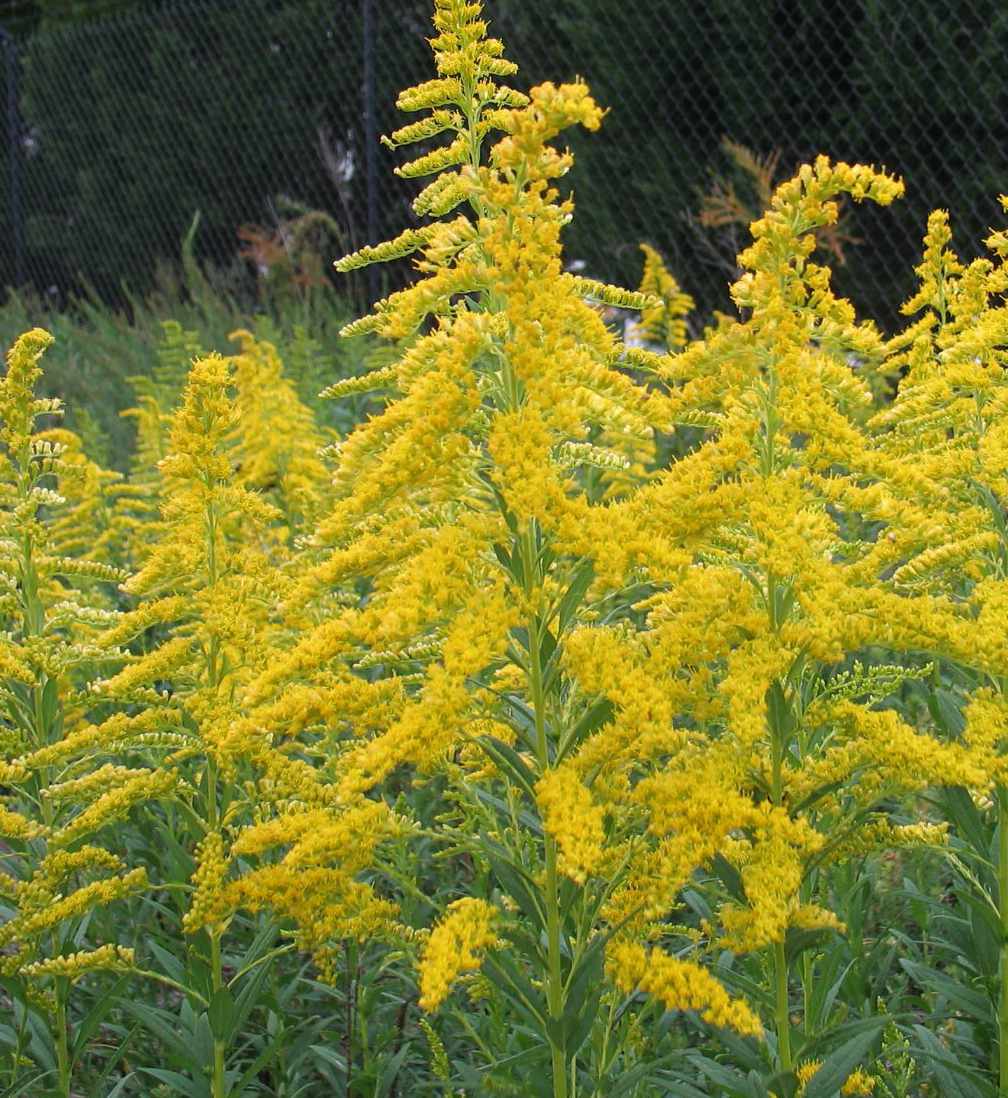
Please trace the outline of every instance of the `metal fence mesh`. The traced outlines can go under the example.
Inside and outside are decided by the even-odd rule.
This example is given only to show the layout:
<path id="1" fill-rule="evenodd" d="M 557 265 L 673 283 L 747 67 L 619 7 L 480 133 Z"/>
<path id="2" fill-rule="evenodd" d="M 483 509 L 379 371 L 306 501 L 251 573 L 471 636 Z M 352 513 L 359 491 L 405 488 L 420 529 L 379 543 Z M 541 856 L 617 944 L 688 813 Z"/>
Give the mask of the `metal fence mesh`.
<path id="1" fill-rule="evenodd" d="M 520 84 L 583 76 L 610 111 L 601 134 L 573 135 L 577 213 L 568 237 L 568 257 L 600 278 L 633 283 L 640 271 L 639 241 L 658 246 L 705 313 L 726 305 L 735 255 L 770 186 L 817 153 L 882 164 L 905 177 L 909 196 L 893 211 L 849 209 L 828 243 L 837 262 L 837 282 L 866 312 L 887 323 L 909 290 L 928 210 L 937 204 L 950 209 L 964 252 L 971 254 L 1000 215 L 996 196 L 1008 188 L 1003 160 L 1008 116 L 1008 7 L 999 0 L 919 0 L 911 6 L 876 0 L 790 4 L 768 0 L 637 0 L 632 4 L 579 0 L 547 5 L 523 0 L 487 0 L 487 14 L 521 69 Z M 327 278 L 324 260 L 410 224 L 412 187 L 392 175 L 395 158 L 375 137 L 399 124 L 394 105 L 397 90 L 429 75 L 429 0 L 193 0 L 139 5 L 111 18 L 5 41 L 7 110 L 0 113 L 0 153 L 6 148 L 9 168 L 0 175 L 0 284 L 28 286 L 60 300 L 85 287 L 110 300 L 148 291 L 177 265 L 188 233 L 196 256 L 236 289 L 296 250 L 292 279 Z M 371 288 L 359 278 L 346 287 L 361 304 Z"/>

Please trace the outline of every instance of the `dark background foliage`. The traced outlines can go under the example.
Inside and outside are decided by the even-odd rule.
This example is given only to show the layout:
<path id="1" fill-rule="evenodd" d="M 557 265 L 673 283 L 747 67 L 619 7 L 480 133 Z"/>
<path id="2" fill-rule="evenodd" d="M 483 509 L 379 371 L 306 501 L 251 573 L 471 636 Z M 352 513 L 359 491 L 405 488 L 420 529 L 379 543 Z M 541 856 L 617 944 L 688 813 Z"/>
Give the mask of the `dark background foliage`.
<path id="1" fill-rule="evenodd" d="M 632 5 L 596 0 L 491 0 L 487 12 L 522 69 L 521 84 L 583 76 L 610 113 L 600 134 L 571 136 L 579 160 L 572 179 L 580 208 L 568 236 L 569 256 L 599 276 L 633 283 L 639 274 L 638 241 L 649 240 L 663 250 L 704 311 L 725 306 L 734 249 L 746 239 L 743 231 L 711 235 L 696 223 L 696 210 L 714 175 L 732 178 L 719 144 L 727 136 L 763 156 L 779 150 L 779 176 L 818 153 L 881 163 L 906 177 L 909 195 L 898 210 L 854 212 L 848 234 L 871 244 L 847 249 L 837 280 L 868 311 L 887 323 L 909 288 L 927 213 L 935 205 L 950 207 L 966 252 L 997 221 L 1008 98 L 1008 10 L 996 0 L 921 0 L 913 5 L 857 0 L 841 8 L 821 0 L 798 4 L 766 0 L 637 0 Z M 363 0 L 220 0 L 209 2 L 48 0 L 4 5 L 8 27 L 17 35 L 25 278 L 60 297 L 86 284 L 115 299 L 123 282 L 143 293 L 156 277 L 157 262 L 177 260 L 180 242 L 199 210 L 198 255 L 241 274 L 236 233 L 241 225 L 277 222 L 285 200 L 328 211 L 341 228 L 334 252 L 366 241 L 369 178 L 365 136 Z M 372 51 L 377 132 L 398 124 L 393 102 L 398 89 L 429 74 L 429 0 L 372 0 L 375 22 Z M 410 186 L 393 177 L 394 156 L 379 148 L 370 179 L 379 236 L 392 235 L 410 220 Z M 0 283 L 15 281 L 9 171 L 0 174 Z M 0 151 L 10 145 L 6 125 L 0 127 Z"/>

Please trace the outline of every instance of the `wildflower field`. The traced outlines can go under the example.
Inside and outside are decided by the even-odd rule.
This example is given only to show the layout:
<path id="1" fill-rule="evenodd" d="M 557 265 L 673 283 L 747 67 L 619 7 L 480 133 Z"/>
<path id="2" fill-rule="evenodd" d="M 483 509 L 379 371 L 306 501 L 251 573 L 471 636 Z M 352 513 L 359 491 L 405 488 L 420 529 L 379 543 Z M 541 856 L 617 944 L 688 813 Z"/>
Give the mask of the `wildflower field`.
<path id="1" fill-rule="evenodd" d="M 299 327 L 240 326 L 221 355 L 179 319 L 105 331 L 106 345 L 145 362 L 111 427 L 109 404 L 44 373 L 61 343 L 36 326 L 12 342 L 0 394 L 0 1097 L 320 1097 L 764 1098 L 991 1098 L 1008 1095 L 1008 234 L 993 228 L 980 259 L 960 261 L 945 212 L 931 215 L 903 330 L 886 334 L 833 292 L 823 253 L 842 202 L 892 204 L 905 184 L 884 170 L 819 158 L 777 189 L 738 260 L 735 308 L 691 339 L 693 302 L 656 251 L 644 245 L 639 288 L 611 287 L 565 270 L 562 230 L 575 215 L 563 131 L 605 123 L 583 82 L 523 90 L 475 1 L 434 0 L 433 77 L 398 98 L 413 120 L 384 140 L 398 148 L 418 227 L 338 260 L 339 272 L 411 256 L 411 280 L 344 326 L 339 350 Z M 127 470 L 107 469 L 111 431 L 135 431 Z"/>

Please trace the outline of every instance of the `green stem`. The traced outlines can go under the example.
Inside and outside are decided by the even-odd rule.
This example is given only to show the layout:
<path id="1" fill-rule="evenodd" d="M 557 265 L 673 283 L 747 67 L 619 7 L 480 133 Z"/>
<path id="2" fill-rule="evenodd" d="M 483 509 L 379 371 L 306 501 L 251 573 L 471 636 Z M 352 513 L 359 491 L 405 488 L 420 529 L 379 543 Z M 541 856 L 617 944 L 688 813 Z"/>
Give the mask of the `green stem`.
<path id="1" fill-rule="evenodd" d="M 207 756 L 206 778 L 207 830 L 210 832 L 219 830 L 219 813 L 217 789 L 218 778 L 216 762 L 211 754 Z M 224 1040 L 215 1034 L 214 1041 L 214 1056 L 212 1080 L 212 1098 L 226 1098 L 225 1076 L 225 1059 L 226 1045 Z M 212 994 L 211 999 L 224 985 L 220 931 L 214 926 L 208 932 L 210 938 Z M 211 667 L 211 680 L 215 676 Z"/>
<path id="2" fill-rule="evenodd" d="M 783 1071 L 791 1070 L 793 1066 L 791 1045 L 789 1001 L 788 970 L 784 942 L 782 940 L 774 943 L 773 962 L 775 986 L 775 1025 L 777 1038 L 779 1067 Z"/>
<path id="3" fill-rule="evenodd" d="M 546 884 L 547 940 L 549 966 L 548 977 L 548 1006 L 551 1021 L 558 1026 L 564 1014 L 564 990 L 561 968 L 559 904 L 556 843 L 552 838 L 546 837 Z M 564 1043 L 556 1041 L 551 1035 L 550 1039 L 552 1062 L 554 1098 L 567 1098 L 567 1057 Z"/>
<path id="4" fill-rule="evenodd" d="M 811 953 L 807 951 L 803 954 L 802 961 L 803 1016 L 803 1030 L 806 1037 L 810 1037 L 812 1033 L 811 1014 L 809 1007 L 809 1002 L 812 990 L 814 977 Z"/>
<path id="5" fill-rule="evenodd" d="M 223 1039 L 215 1035 L 214 1042 L 214 1056 L 212 1086 L 212 1092 L 213 1098 L 226 1098 L 225 1069 L 225 1057 L 226 1045 Z M 223 987 L 221 945 L 219 933 L 215 929 L 210 932 L 211 950 L 212 989 L 215 994 Z"/>
<path id="6" fill-rule="evenodd" d="M 999 971 L 999 993 L 998 1016 L 999 1044 L 999 1095 L 1003 1098 L 1008 1098 L 1008 789 L 1002 786 L 997 789 L 999 842 L 998 849 L 998 901 L 1001 925 L 1001 937 Z"/>
<path id="7" fill-rule="evenodd" d="M 211 751 L 207 755 L 206 778 L 207 820 L 208 832 L 218 831 L 220 827 L 220 810 L 218 800 L 218 773 L 215 759 Z M 218 578 L 217 545 L 217 518 L 215 509 L 211 504 L 206 511 L 207 537 L 206 547 L 207 555 L 208 587 L 214 587 Z M 214 1056 L 212 1082 L 212 1098 L 226 1098 L 225 1062 L 226 1044 L 224 1038 L 214 1034 Z M 220 931 L 215 927 L 210 930 L 211 956 L 212 999 L 224 986 Z M 217 636 L 212 634 L 209 644 L 207 672 L 208 686 L 215 692 L 219 684 L 219 670 L 218 666 L 219 644 Z"/>
<path id="8" fill-rule="evenodd" d="M 791 1070 L 793 1066 L 790 1026 L 788 965 L 783 938 L 773 944 L 773 965 L 775 1012 L 775 1026 L 777 1038 L 779 1067 L 783 1071 Z M 770 723 L 772 759 L 771 802 L 778 807 L 783 804 L 783 760 L 786 749 L 785 732 L 771 716 Z M 772 608 L 776 606 L 776 595 L 773 585 L 774 579 L 770 577 L 770 586 L 768 590 L 768 601 Z M 771 626 L 777 628 L 774 612 L 771 608 Z"/>
<path id="9" fill-rule="evenodd" d="M 354 1052 L 354 1014 L 356 983 L 355 978 L 357 963 L 355 943 L 351 940 L 346 940 L 344 954 L 346 973 L 345 1002 L 345 1022 L 343 1040 L 344 1059 L 346 1064 L 345 1098 L 351 1098 L 352 1068 Z"/>
<path id="10" fill-rule="evenodd" d="M 548 833 L 545 838 L 545 905 L 547 921 L 547 1005 L 553 1032 L 547 1034 L 551 1050 L 554 1098 L 568 1098 L 567 1047 L 552 1034 L 559 1031 L 565 1007 L 565 989 L 562 974 L 560 902 L 556 842 Z M 537 759 L 541 774 L 546 772 L 550 764 L 545 718 L 545 700 L 541 654 L 541 621 L 534 615 L 528 623 L 529 647 L 529 685 L 535 724 Z M 526 583 L 529 591 L 538 582 L 538 567 L 534 534 L 530 526 L 523 543 Z"/>
<path id="11" fill-rule="evenodd" d="M 55 1042 L 59 1080 L 59 1092 L 62 1098 L 71 1098 L 71 1069 L 68 1039 L 67 997 L 67 980 L 57 979 L 56 995 Z"/>
<path id="12" fill-rule="evenodd" d="M 65 1098 L 71 1096 L 72 1070 L 69 1045 L 68 1013 L 69 981 L 61 978 L 56 980 L 55 1026 L 53 1035 L 57 1064 L 59 1094 Z M 39 581 L 33 558 L 33 544 L 30 535 L 25 534 L 23 545 L 22 577 L 23 597 L 23 634 L 27 638 L 42 634 L 45 622 L 45 609 L 38 595 Z M 46 720 L 44 698 L 48 677 L 43 671 L 32 693 L 35 746 L 47 746 L 55 740 L 58 722 Z M 49 782 L 48 768 L 37 775 L 37 790 L 43 823 L 48 830 L 55 824 L 55 809 L 51 801 L 42 795 Z M 52 955 L 56 956 L 61 952 L 58 937 L 54 929 L 51 947 Z"/>

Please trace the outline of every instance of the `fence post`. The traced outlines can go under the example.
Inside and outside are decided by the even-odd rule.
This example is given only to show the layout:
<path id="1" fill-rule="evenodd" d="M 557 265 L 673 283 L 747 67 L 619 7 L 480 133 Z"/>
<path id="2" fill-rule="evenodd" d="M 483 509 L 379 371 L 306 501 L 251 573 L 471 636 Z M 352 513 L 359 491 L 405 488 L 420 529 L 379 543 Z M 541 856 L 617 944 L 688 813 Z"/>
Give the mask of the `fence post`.
<path id="1" fill-rule="evenodd" d="M 375 67 L 376 13 L 374 0 L 363 0 L 363 84 L 364 130 L 366 189 L 366 224 L 367 244 L 373 245 L 378 243 L 377 145 L 378 141 L 375 107 Z M 367 270 L 369 296 L 372 302 L 379 297 L 378 271 L 373 264 Z"/>
<path id="2" fill-rule="evenodd" d="M 16 39 L 0 26 L 0 40 L 3 50 L 6 75 L 7 119 L 9 166 L 9 209 L 14 251 L 14 287 L 20 287 L 25 281 L 24 260 L 24 229 L 21 180 L 21 144 L 20 119 L 18 105 L 18 63 Z"/>

